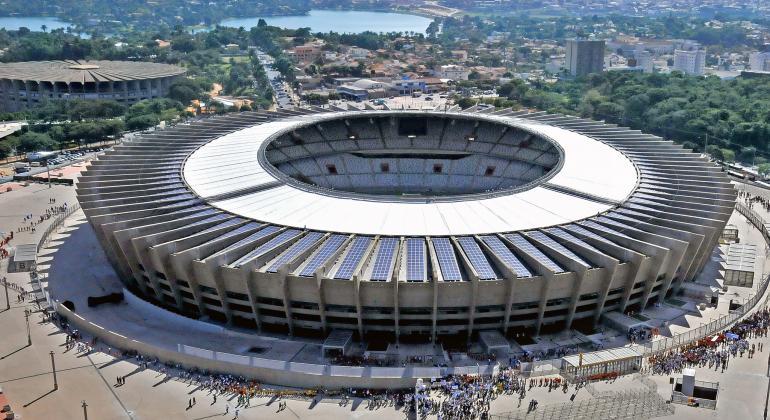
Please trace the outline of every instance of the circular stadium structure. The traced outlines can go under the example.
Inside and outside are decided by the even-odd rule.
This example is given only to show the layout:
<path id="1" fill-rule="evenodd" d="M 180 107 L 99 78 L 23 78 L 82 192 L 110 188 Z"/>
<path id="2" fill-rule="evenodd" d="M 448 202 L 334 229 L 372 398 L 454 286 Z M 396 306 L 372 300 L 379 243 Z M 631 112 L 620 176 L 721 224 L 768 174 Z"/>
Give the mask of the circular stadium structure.
<path id="1" fill-rule="evenodd" d="M 171 65 L 146 62 L 116 61 L 59 60 L 55 61 L 24 62 L 4 63 L 0 64 L 0 112 L 12 112 L 35 106 L 49 100 L 81 99 L 86 100 L 98 99 L 113 100 L 128 104 L 141 100 L 161 97 L 167 94 L 169 88 L 173 81 L 185 73 L 183 68 Z"/>
<path id="2" fill-rule="evenodd" d="M 707 261 L 733 209 L 735 192 L 720 167 L 672 142 L 633 130 L 567 115 L 473 108 L 468 110 L 400 111 L 302 109 L 238 114 L 179 125 L 125 142 L 95 161 L 77 183 L 78 199 L 115 269 L 128 288 L 154 304 L 181 314 L 275 334 L 324 337 L 334 330 L 348 330 L 361 341 L 464 342 L 485 331 L 536 334 L 570 328 L 593 328 L 605 312 L 637 310 L 676 293 L 684 282 L 692 281 Z"/>

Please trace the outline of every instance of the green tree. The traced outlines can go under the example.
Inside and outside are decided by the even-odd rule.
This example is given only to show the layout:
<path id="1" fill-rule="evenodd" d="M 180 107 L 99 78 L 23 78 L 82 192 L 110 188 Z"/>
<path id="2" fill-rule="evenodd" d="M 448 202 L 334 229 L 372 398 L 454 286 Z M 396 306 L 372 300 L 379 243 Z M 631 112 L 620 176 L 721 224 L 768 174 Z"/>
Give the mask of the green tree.
<path id="1" fill-rule="evenodd" d="M 721 151 L 723 158 L 722 160 L 729 163 L 735 162 L 735 160 L 736 156 L 734 151 L 730 149 L 723 148 Z"/>
<path id="2" fill-rule="evenodd" d="M 161 122 L 157 115 L 149 114 L 136 116 L 131 118 L 126 121 L 126 127 L 130 130 L 141 130 L 156 126 Z"/>
<path id="3" fill-rule="evenodd" d="M 40 151 L 51 150 L 56 147 L 56 142 L 49 136 L 47 134 L 28 131 L 20 136 L 18 142 L 17 150 L 24 153 Z"/>
<path id="4" fill-rule="evenodd" d="M 770 172 L 770 163 L 763 163 L 757 166 L 758 173 L 765 178 Z"/>

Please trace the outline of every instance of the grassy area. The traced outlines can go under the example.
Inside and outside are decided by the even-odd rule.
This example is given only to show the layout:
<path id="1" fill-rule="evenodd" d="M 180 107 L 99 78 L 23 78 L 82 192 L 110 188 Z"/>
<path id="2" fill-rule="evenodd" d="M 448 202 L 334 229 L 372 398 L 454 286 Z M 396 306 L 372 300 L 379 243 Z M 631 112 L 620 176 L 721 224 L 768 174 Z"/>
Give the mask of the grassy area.
<path id="1" fill-rule="evenodd" d="M 250 57 L 246 55 L 243 55 L 239 56 L 222 56 L 220 60 L 224 63 L 228 63 L 232 60 L 237 63 L 249 63 L 250 61 Z"/>

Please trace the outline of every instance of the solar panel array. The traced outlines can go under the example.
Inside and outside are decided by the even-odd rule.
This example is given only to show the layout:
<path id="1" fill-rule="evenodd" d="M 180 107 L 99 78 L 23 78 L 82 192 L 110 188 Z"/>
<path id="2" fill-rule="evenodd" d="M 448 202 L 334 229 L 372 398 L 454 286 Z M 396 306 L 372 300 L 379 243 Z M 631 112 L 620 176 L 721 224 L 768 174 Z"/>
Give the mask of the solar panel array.
<path id="1" fill-rule="evenodd" d="M 590 237 L 597 240 L 608 243 L 613 243 L 605 238 L 591 231 L 590 231 L 579 225 L 573 224 L 569 224 L 571 225 L 564 226 L 564 228 L 571 231 L 575 233 L 581 234 L 585 236 Z"/>
<path id="2" fill-rule="evenodd" d="M 354 239 L 346 255 L 337 271 L 335 275 L 335 279 L 351 279 L 354 271 L 363 257 L 365 252 L 368 248 L 372 240 L 372 237 L 359 236 Z"/>
<path id="3" fill-rule="evenodd" d="M 269 272 L 277 272 L 279 268 L 293 260 L 298 255 L 309 249 L 309 248 L 323 236 L 323 234 L 319 232 L 310 232 L 302 238 L 285 252 L 275 261 L 270 266 L 267 270 Z"/>
<path id="4" fill-rule="evenodd" d="M 530 271 L 510 250 L 497 236 L 488 235 L 490 236 L 482 236 L 481 238 L 484 243 L 489 246 L 493 253 L 514 271 L 518 277 L 532 277 L 533 275 Z"/>
<path id="5" fill-rule="evenodd" d="M 371 280 L 380 281 L 385 281 L 389 280 L 391 263 L 392 261 L 395 249 L 398 243 L 398 238 L 382 238 L 379 242 L 379 246 L 372 273 Z"/>
<path id="6" fill-rule="evenodd" d="M 593 266 L 575 253 L 545 234 L 539 231 L 534 231 L 532 232 L 528 232 L 527 235 L 535 239 L 549 247 L 569 257 L 573 260 L 577 262 L 581 265 L 587 268 L 591 268 Z"/>
<path id="7" fill-rule="evenodd" d="M 603 252 L 581 239 L 580 239 L 564 230 L 560 228 L 550 228 L 545 230 L 556 236 L 569 242 L 580 246 L 584 248 L 589 249 L 598 253 L 604 254 Z"/>
<path id="8" fill-rule="evenodd" d="M 263 238 L 278 231 L 280 229 L 276 226 L 270 225 L 242 239 L 220 251 L 211 256 L 214 256 L 226 253 L 230 251 L 238 248 L 246 244 Z M 237 261 L 232 265 L 237 265 Z"/>
<path id="9" fill-rule="evenodd" d="M 445 281 L 458 281 L 462 280 L 462 276 L 458 264 L 452 243 L 448 238 L 442 238 L 444 237 L 431 239 L 435 250 L 442 276 Z"/>
<path id="10" fill-rule="evenodd" d="M 423 238 L 407 238 L 407 266 L 406 281 L 425 281 L 427 269 L 426 262 L 425 243 Z"/>
<path id="11" fill-rule="evenodd" d="M 293 229 L 284 231 L 275 237 L 250 252 L 238 260 L 233 264 L 235 267 L 239 267 L 254 259 L 255 259 L 263 255 L 277 246 L 299 235 L 301 231 Z"/>
<path id="12" fill-rule="evenodd" d="M 545 266 L 546 268 L 555 273 L 561 273 L 565 271 L 555 262 L 538 249 L 519 234 L 509 234 L 504 236 L 513 243 L 523 252 L 527 254 Z"/>
<path id="13" fill-rule="evenodd" d="M 478 275 L 479 279 L 485 280 L 498 278 L 496 274 L 477 242 L 471 237 L 459 237 L 457 240 Z"/>
<path id="14" fill-rule="evenodd" d="M 629 236 L 618 231 L 610 228 L 589 220 L 585 221 L 579 222 L 582 226 L 590 227 L 603 232 L 610 233 L 623 237 L 630 238 Z"/>
<path id="15" fill-rule="evenodd" d="M 312 276 L 318 268 L 328 260 L 342 245 L 347 238 L 347 235 L 333 235 L 327 239 L 316 254 L 312 258 L 310 261 L 303 269 L 300 273 L 301 276 Z"/>

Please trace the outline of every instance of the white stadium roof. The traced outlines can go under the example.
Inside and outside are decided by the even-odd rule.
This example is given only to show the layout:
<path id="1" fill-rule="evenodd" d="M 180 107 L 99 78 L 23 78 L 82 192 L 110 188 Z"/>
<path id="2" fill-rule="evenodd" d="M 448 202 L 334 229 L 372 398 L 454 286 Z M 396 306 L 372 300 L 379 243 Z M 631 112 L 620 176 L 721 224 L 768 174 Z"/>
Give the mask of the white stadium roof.
<path id="1" fill-rule="evenodd" d="M 322 115 L 306 115 L 250 127 L 223 136 L 201 147 L 186 160 L 183 172 L 188 188 L 215 207 L 251 219 L 304 229 L 375 235 L 425 235 L 430 236 L 480 234 L 533 229 L 572 222 L 605 212 L 626 199 L 636 188 L 638 181 L 637 168 L 624 154 L 602 142 L 566 129 L 513 117 L 476 115 L 475 118 L 514 126 L 546 138 L 561 147 L 563 164 L 556 174 L 544 183 L 523 191 L 451 201 L 412 201 L 371 199 L 320 192 L 284 182 L 266 169 L 260 155 L 263 144 L 272 140 L 276 135 L 311 123 L 360 115 L 356 113 L 339 112 Z M 444 117 L 453 113 L 440 112 Z"/>

